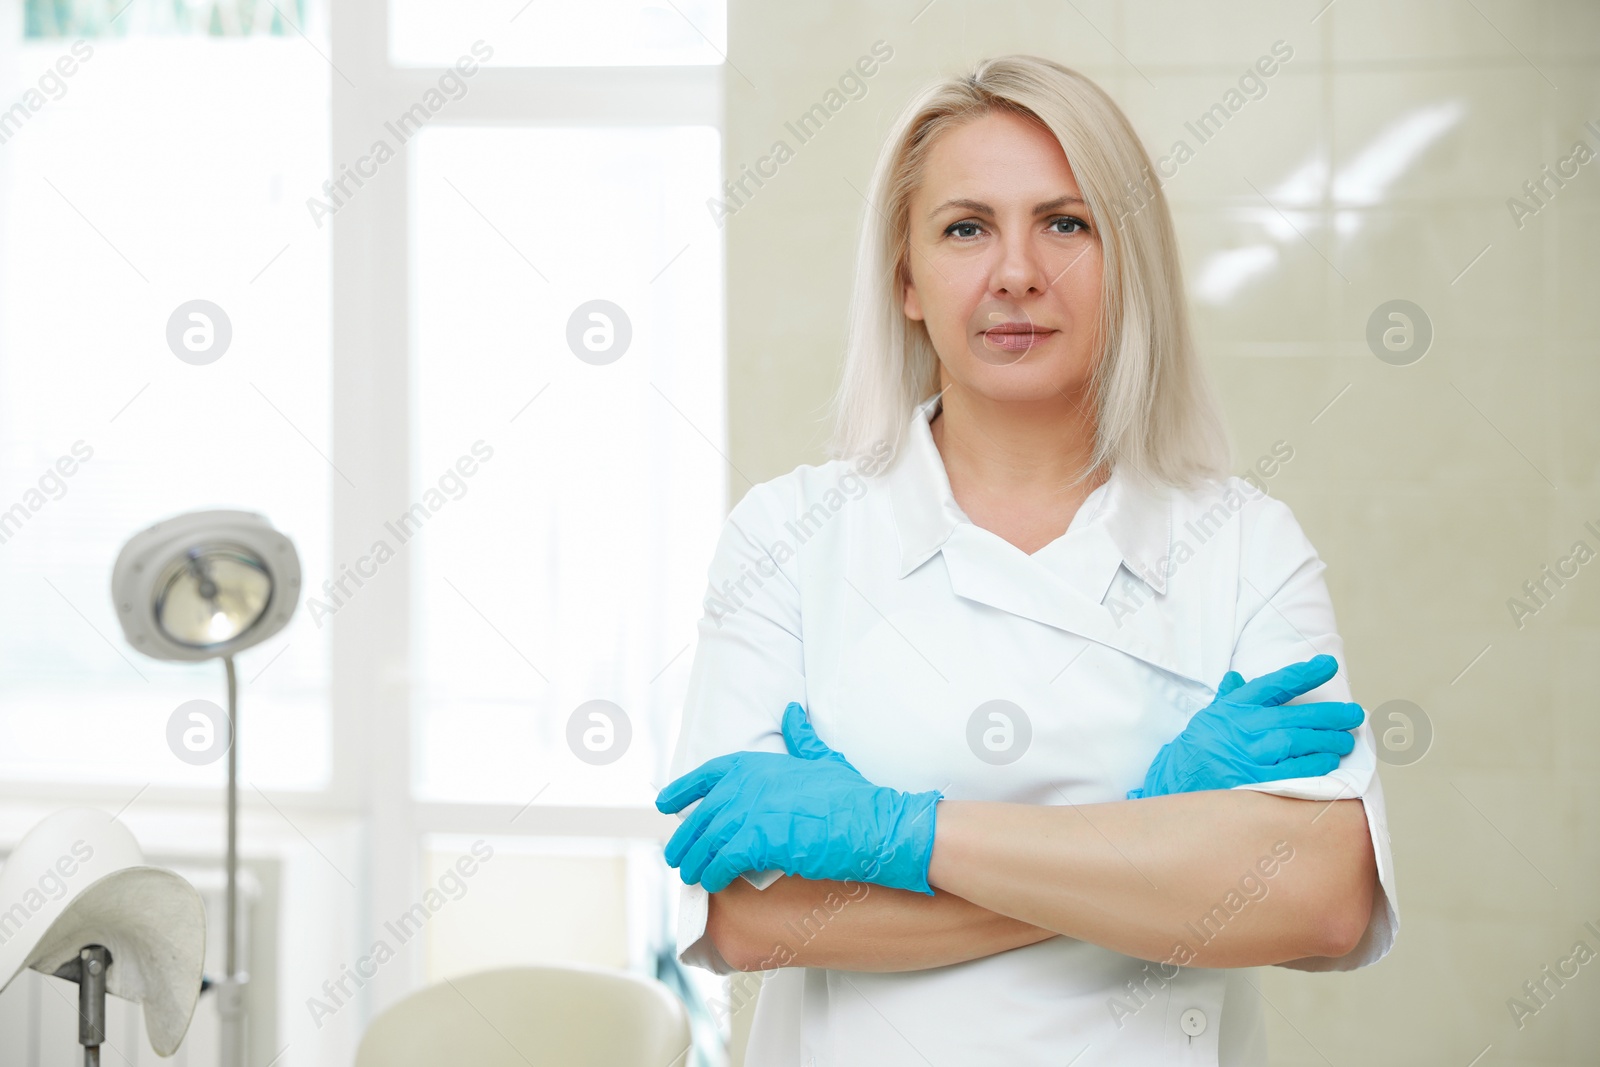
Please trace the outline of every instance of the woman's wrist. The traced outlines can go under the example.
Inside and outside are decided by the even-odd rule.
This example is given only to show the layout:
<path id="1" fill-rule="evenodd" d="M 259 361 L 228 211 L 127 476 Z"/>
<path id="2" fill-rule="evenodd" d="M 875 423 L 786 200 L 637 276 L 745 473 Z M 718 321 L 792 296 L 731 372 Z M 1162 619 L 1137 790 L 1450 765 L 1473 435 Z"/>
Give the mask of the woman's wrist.
<path id="1" fill-rule="evenodd" d="M 943 800 L 937 806 L 934 838 L 931 844 L 927 876 L 928 884 L 935 888 L 948 890 L 952 873 L 959 864 L 963 849 L 963 835 L 966 830 L 970 813 L 966 808 L 966 802 Z"/>
<path id="2" fill-rule="evenodd" d="M 937 806 L 943 797 L 940 791 L 910 792 L 879 786 L 872 807 L 876 809 L 881 838 L 877 841 L 873 854 L 858 858 L 860 880 L 932 896 L 934 891 L 926 879 L 936 830 Z"/>

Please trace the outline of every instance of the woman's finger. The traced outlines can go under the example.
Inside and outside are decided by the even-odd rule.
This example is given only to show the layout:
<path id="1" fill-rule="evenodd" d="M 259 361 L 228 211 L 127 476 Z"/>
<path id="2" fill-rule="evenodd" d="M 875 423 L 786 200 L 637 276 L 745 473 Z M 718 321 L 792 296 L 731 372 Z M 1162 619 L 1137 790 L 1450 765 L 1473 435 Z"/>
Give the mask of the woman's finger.
<path id="1" fill-rule="evenodd" d="M 707 867 L 744 826 L 743 813 L 735 806 L 733 810 L 721 812 L 718 817 L 710 821 L 705 830 L 684 855 L 680 870 L 680 876 L 686 884 L 700 883 Z"/>
<path id="2" fill-rule="evenodd" d="M 1249 747 L 1252 756 L 1258 764 L 1268 765 L 1316 753 L 1329 753 L 1339 756 L 1346 755 L 1353 750 L 1355 738 L 1348 730 L 1330 729 L 1286 728 L 1270 731 L 1253 741 Z"/>
<path id="3" fill-rule="evenodd" d="M 721 788 L 729 779 L 723 778 L 683 821 L 670 837 L 664 849 L 664 857 L 669 866 L 677 867 L 681 864 L 685 853 L 692 847 L 715 817 L 734 799 L 736 790 Z"/>
<path id="4" fill-rule="evenodd" d="M 1216 691 L 1216 696 L 1225 696 L 1237 689 L 1244 684 L 1244 678 L 1236 671 L 1230 670 L 1225 674 Z"/>
<path id="5" fill-rule="evenodd" d="M 1274 706 L 1282 704 L 1316 688 L 1334 677 L 1337 672 L 1337 661 L 1332 655 L 1320 654 L 1304 662 L 1292 664 L 1251 680 L 1227 695 L 1226 699 L 1231 702 Z"/>
<path id="6" fill-rule="evenodd" d="M 755 834 L 747 827 L 742 827 L 724 846 L 717 850 L 700 875 L 701 886 L 713 894 L 726 888 L 736 878 L 747 871 L 771 869 L 772 864 L 763 857 L 756 857 L 753 853 Z"/>
<path id="7" fill-rule="evenodd" d="M 782 723 L 783 734 L 790 755 L 807 760 L 823 759 L 833 752 L 817 735 L 803 707 L 798 702 L 791 702 L 786 708 Z"/>
<path id="8" fill-rule="evenodd" d="M 1331 753 L 1314 753 L 1285 760 L 1273 766 L 1260 768 L 1258 781 L 1279 781 L 1291 778 L 1323 777 L 1338 768 L 1339 757 Z"/>
<path id="9" fill-rule="evenodd" d="M 675 813 L 692 801 L 706 795 L 737 762 L 738 753 L 729 753 L 706 761 L 697 768 L 676 779 L 661 790 L 656 800 L 656 807 L 663 813 Z"/>
<path id="10" fill-rule="evenodd" d="M 1287 728 L 1302 728 L 1326 730 L 1353 730 L 1365 720 L 1365 711 L 1358 703 L 1337 701 L 1317 701 L 1299 704 L 1287 704 L 1276 706 L 1258 706 L 1236 716 L 1233 721 L 1246 730 L 1264 732 Z"/>

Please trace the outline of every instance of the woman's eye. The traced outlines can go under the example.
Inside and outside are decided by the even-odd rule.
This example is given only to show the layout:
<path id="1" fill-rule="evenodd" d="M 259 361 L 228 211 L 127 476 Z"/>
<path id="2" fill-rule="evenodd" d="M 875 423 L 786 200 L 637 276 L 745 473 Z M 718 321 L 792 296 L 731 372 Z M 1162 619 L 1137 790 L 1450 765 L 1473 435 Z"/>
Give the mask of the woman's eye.
<path id="1" fill-rule="evenodd" d="M 1061 216 L 1051 221 L 1051 226 L 1055 227 L 1062 223 L 1069 223 L 1073 227 L 1069 229 L 1057 229 L 1056 232 L 1063 235 L 1071 235 L 1089 232 L 1088 224 L 1080 218 L 1073 216 Z M 947 236 L 966 238 L 976 236 L 976 231 L 982 230 L 980 224 L 970 221 L 963 221 L 949 225 L 943 233 Z"/>

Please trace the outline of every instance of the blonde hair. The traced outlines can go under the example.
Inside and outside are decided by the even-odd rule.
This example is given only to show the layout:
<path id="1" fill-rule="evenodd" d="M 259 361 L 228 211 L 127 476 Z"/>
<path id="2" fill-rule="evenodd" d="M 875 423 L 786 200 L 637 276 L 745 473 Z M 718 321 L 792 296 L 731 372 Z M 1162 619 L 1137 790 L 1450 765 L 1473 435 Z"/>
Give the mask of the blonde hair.
<path id="1" fill-rule="evenodd" d="M 1231 449 L 1216 395 L 1193 347 L 1176 238 L 1167 204 L 1139 138 L 1117 104 L 1089 78 L 1056 62 L 1030 55 L 1012 55 L 979 62 L 970 72 L 931 84 L 912 99 L 897 118 L 874 166 L 858 249 L 842 380 L 832 402 L 833 434 L 827 449 L 831 458 L 855 458 L 886 441 L 897 456 L 915 406 L 939 390 L 938 359 L 923 322 L 905 318 L 902 300 L 908 253 L 908 212 L 938 135 L 995 110 L 1006 110 L 1037 122 L 1055 136 L 1069 162 L 1102 247 L 1103 275 L 1099 328 L 1101 344 L 1089 389 L 1096 417 L 1096 442 L 1085 475 L 1120 464 L 1145 484 L 1187 486 L 1229 474 Z"/>

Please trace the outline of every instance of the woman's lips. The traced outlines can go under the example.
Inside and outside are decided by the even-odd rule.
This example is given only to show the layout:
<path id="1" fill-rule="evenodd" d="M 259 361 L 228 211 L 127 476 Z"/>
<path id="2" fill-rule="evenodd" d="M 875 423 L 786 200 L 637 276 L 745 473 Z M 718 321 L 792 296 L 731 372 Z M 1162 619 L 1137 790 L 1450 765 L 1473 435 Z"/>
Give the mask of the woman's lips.
<path id="1" fill-rule="evenodd" d="M 996 328 L 985 331 L 983 335 L 987 344 L 995 348 L 1006 351 L 1024 351 L 1051 338 L 1057 331 L 1049 329 L 1032 330 L 1009 328 Z"/>

